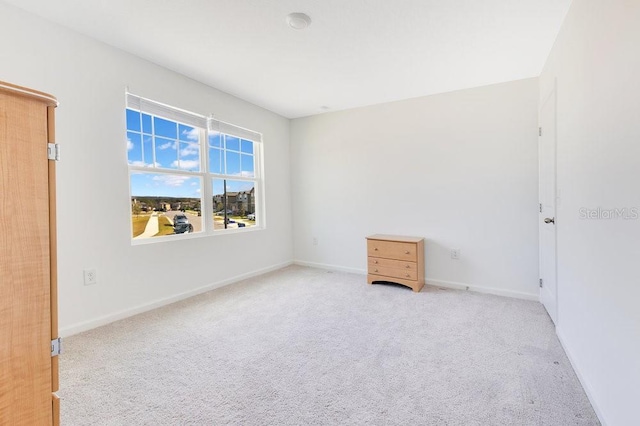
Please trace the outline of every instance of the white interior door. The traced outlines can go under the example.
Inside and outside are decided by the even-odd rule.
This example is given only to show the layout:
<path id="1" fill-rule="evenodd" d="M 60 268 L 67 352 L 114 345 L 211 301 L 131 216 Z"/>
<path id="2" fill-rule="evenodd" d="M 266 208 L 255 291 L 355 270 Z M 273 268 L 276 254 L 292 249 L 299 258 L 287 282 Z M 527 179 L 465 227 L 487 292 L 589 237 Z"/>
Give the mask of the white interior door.
<path id="1" fill-rule="evenodd" d="M 556 214 L 557 191 L 556 184 L 556 89 L 554 88 L 542 105 L 540 113 L 539 161 L 540 197 L 539 229 L 540 251 L 540 276 L 541 280 L 540 299 L 555 324 L 557 324 L 557 280 L 556 231 L 557 227 Z"/>

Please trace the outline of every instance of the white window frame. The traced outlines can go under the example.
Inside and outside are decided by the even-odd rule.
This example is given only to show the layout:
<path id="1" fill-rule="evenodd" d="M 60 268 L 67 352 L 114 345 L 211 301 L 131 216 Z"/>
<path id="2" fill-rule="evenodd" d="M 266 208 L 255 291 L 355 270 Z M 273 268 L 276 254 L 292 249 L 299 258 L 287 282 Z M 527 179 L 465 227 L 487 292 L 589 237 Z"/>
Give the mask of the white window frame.
<path id="1" fill-rule="evenodd" d="M 131 202 L 132 197 L 131 178 L 132 174 L 138 173 L 166 175 L 178 175 L 199 178 L 201 183 L 201 204 L 202 232 L 177 234 L 139 239 L 133 237 L 133 226 L 130 219 L 130 238 L 133 245 L 197 238 L 209 237 L 214 235 L 240 233 L 266 229 L 264 186 L 263 157 L 263 145 L 262 134 L 233 124 L 216 119 L 212 116 L 208 117 L 138 96 L 127 91 L 125 111 L 129 109 L 152 116 L 152 127 L 154 122 L 153 117 L 157 117 L 199 129 L 200 171 L 193 171 L 182 169 L 173 169 L 129 164 L 127 156 L 129 183 L 129 203 L 130 213 L 133 214 Z M 223 179 L 234 181 L 254 182 L 255 213 L 256 219 L 255 226 L 214 230 L 213 179 Z M 209 134 L 217 132 L 235 137 L 253 142 L 254 172 L 254 177 L 247 177 L 231 175 L 224 173 L 211 173 L 209 165 Z M 152 138 L 153 162 L 156 163 L 155 142 Z M 140 132 L 143 146 L 145 133 L 141 123 Z M 129 131 L 125 122 L 125 134 Z M 143 163 L 145 158 L 143 154 Z"/>

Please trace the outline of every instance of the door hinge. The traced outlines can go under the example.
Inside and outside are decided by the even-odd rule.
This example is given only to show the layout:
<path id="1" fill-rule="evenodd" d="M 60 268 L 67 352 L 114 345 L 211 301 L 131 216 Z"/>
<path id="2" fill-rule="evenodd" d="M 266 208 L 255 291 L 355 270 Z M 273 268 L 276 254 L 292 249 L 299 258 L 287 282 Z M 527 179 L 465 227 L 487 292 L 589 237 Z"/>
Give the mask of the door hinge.
<path id="1" fill-rule="evenodd" d="M 542 127 L 539 127 L 539 136 L 542 136 Z"/>
<path id="2" fill-rule="evenodd" d="M 539 280 L 539 287 L 542 288 L 543 286 L 543 280 L 541 277 Z"/>
<path id="3" fill-rule="evenodd" d="M 539 212 L 542 213 L 543 209 L 542 203 L 540 203 L 539 206 Z"/>
<path id="4" fill-rule="evenodd" d="M 51 340 L 51 357 L 59 356 L 62 352 L 62 338 L 59 338 Z"/>
<path id="5" fill-rule="evenodd" d="M 60 161 L 60 148 L 58 144 L 48 143 L 47 148 L 48 159 L 51 160 L 56 161 Z"/>

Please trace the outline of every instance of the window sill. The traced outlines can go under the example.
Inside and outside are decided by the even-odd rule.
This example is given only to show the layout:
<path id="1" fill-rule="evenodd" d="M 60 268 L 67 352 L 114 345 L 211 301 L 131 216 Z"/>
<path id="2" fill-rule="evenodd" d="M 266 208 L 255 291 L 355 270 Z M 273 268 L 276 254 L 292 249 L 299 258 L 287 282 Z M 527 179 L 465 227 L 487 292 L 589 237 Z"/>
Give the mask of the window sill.
<path id="1" fill-rule="evenodd" d="M 169 242 L 174 241 L 181 241 L 194 239 L 207 238 L 211 237 L 215 238 L 226 235 L 235 235 L 260 231 L 265 230 L 266 226 L 260 226 L 256 225 L 249 228 L 242 229 L 238 228 L 206 232 L 188 233 L 178 235 L 172 234 L 164 236 L 146 238 L 142 239 L 131 239 L 131 245 L 135 246 Z"/>

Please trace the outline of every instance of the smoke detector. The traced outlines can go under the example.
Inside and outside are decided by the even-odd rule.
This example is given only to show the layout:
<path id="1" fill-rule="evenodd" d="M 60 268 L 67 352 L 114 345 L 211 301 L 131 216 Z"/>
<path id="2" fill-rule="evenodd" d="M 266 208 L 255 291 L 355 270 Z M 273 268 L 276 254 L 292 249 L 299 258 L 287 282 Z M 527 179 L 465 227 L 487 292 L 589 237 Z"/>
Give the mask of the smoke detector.
<path id="1" fill-rule="evenodd" d="M 291 13 L 286 16 L 286 21 L 289 26 L 290 27 L 297 30 L 302 30 L 306 28 L 311 25 L 311 18 L 307 15 L 303 13 Z"/>

